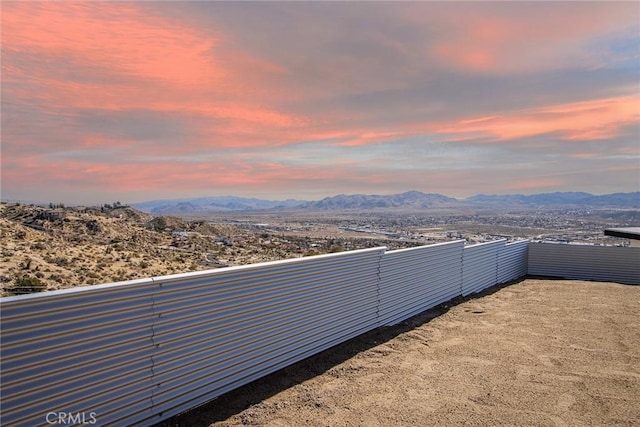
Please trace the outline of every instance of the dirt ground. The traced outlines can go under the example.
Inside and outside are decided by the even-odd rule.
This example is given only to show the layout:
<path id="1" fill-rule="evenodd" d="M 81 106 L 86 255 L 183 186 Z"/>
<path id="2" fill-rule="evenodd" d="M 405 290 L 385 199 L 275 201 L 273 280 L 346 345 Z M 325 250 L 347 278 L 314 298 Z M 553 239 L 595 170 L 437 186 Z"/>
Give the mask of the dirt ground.
<path id="1" fill-rule="evenodd" d="M 440 306 L 393 327 L 380 328 L 220 397 L 208 404 L 161 424 L 165 426 L 429 426 L 461 425 L 470 426 L 502 425 L 517 426 L 640 426 L 640 286 L 575 281 L 527 279 L 512 285 L 489 289 L 482 294 Z"/>

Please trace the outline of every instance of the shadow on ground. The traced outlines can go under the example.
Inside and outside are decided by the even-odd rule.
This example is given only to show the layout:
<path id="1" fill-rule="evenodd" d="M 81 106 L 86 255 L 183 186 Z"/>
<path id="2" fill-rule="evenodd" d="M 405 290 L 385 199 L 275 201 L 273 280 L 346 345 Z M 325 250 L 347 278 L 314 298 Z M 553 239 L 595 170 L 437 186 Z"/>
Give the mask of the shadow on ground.
<path id="1" fill-rule="evenodd" d="M 404 333 L 412 330 L 425 324 L 447 312 L 450 308 L 467 301 L 490 295 L 506 287 L 525 281 L 524 277 L 515 281 L 493 286 L 481 292 L 464 297 L 458 297 L 434 307 L 392 326 L 379 327 L 321 352 L 231 391 L 195 408 L 157 424 L 153 427 L 205 427 L 215 422 L 223 421 L 280 392 L 324 373 L 334 367 L 360 353 L 391 340 Z"/>

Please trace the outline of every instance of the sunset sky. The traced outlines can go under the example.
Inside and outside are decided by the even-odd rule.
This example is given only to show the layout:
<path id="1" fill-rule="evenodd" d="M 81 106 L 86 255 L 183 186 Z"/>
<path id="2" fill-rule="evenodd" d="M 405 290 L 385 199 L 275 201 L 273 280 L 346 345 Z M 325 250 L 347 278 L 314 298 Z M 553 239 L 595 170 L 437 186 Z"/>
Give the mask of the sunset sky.
<path id="1" fill-rule="evenodd" d="M 497 194 L 581 191 L 597 194 L 640 191 L 640 2 L 445 2 L 19 2 L 1 1 L 2 47 L 2 200 L 89 204 L 207 196 L 235 195 L 280 200 L 291 198 L 314 200 L 342 193 L 392 194 L 410 190 L 439 193 L 461 198 L 480 193 Z"/>

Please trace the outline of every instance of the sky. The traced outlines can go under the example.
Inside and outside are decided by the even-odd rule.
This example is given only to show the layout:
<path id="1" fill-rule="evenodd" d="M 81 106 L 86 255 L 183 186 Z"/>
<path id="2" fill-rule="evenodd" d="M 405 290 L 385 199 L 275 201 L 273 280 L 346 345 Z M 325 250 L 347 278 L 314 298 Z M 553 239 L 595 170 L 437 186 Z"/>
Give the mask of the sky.
<path id="1" fill-rule="evenodd" d="M 392 194 L 414 190 L 463 198 L 478 194 L 528 194 L 559 191 L 584 191 L 596 194 L 640 191 L 640 2 L 188 2 L 50 2 L 1 2 L 1 200 L 89 204 L 230 195 L 276 200 L 294 199 L 315 200 L 338 194 Z"/>

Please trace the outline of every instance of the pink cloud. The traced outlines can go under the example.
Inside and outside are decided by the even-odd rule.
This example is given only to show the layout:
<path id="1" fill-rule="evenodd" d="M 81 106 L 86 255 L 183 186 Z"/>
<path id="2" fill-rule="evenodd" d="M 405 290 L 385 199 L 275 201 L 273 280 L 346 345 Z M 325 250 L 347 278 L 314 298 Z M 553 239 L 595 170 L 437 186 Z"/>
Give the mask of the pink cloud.
<path id="1" fill-rule="evenodd" d="M 202 141 L 192 141 L 194 146 L 243 147 L 286 144 L 303 140 L 337 139 L 340 145 L 364 145 L 419 134 L 402 123 L 379 128 L 337 125 L 326 122 L 331 115 L 314 119 L 274 107 L 273 99 L 300 99 L 304 94 L 279 85 L 268 76 L 287 76 L 286 68 L 267 60 L 225 47 L 227 36 L 220 31 L 187 26 L 169 18 L 151 14 L 134 4 L 123 4 L 116 8 L 107 3 L 8 3 L 3 9 L 3 48 L 57 57 L 100 70 L 106 76 L 99 83 L 52 77 L 43 69 L 31 79 L 32 87 L 12 89 L 14 96 L 36 97 L 41 107 L 53 112 L 68 108 L 118 111 L 139 109 L 169 114 L 189 114 L 215 120 L 196 126 Z M 527 46 L 527 40 L 540 38 L 541 44 L 576 37 L 594 28 L 606 31 L 623 13 L 617 8 L 588 7 L 588 12 L 575 12 L 575 25 L 556 25 L 559 18 L 540 12 L 495 14 L 495 9 L 478 6 L 471 12 L 460 11 L 458 20 L 451 21 L 451 14 L 434 13 L 433 18 L 452 25 L 446 42 L 436 42 L 433 52 L 444 60 L 475 69 L 494 69 L 502 67 L 512 51 Z M 466 119 L 456 122 L 419 126 L 424 130 L 452 134 L 451 139 L 464 140 L 484 135 L 501 140 L 558 131 L 568 140 L 604 138 L 616 135 L 620 121 L 628 121 L 630 102 L 615 101 L 592 115 L 585 110 L 562 113 L 572 115 L 572 122 L 560 119 L 557 112 L 540 110 L 540 114 L 556 114 L 556 119 L 536 117 L 537 111 Z M 8 64 L 4 79 L 29 80 L 24 70 Z"/>
<path id="2" fill-rule="evenodd" d="M 3 4 L 3 44 L 6 49 L 23 50 L 85 64 L 95 64 L 124 75 L 142 79 L 150 79 L 183 85 L 199 85 L 203 80 L 214 81 L 224 76 L 224 70 L 216 61 L 213 55 L 218 41 L 208 35 L 198 33 L 192 28 L 187 28 L 167 19 L 148 15 L 134 5 L 123 3 L 114 8 L 112 4 L 101 2 L 80 3 L 74 2 L 10 2 Z"/>
<path id="3" fill-rule="evenodd" d="M 587 4 L 581 3 L 565 3 L 561 6 L 544 4 L 528 5 L 504 3 L 498 10 L 490 4 L 475 3 L 472 7 L 458 5 L 458 13 L 450 14 L 451 6 L 447 6 L 446 13 L 433 15 L 441 26 L 444 21 L 447 26 L 446 38 L 438 39 L 431 49 L 432 54 L 437 58 L 455 67 L 478 72 L 495 72 L 499 73 L 520 70 L 552 69 L 560 67 L 575 66 L 576 62 L 589 63 L 594 66 L 600 64 L 586 52 L 578 55 L 586 36 L 609 35 L 620 31 L 621 25 L 637 25 L 638 7 L 630 3 L 591 2 Z"/>
<path id="4" fill-rule="evenodd" d="M 216 20 L 182 20 L 148 6 L 154 3 L 64 2 L 6 2 L 2 4 L 3 97 L 19 108 L 23 123 L 3 119 L 3 151 L 14 157 L 2 165 L 5 182 L 40 185 L 46 181 L 71 188 L 84 185 L 120 191 L 138 191 L 249 187 L 258 191 L 268 184 L 277 188 L 305 187 L 305 182 L 352 183 L 366 189 L 389 185 L 401 188 L 405 182 L 424 182 L 428 178 L 449 189 L 478 177 L 461 171 L 427 173 L 401 170 L 404 165 L 390 165 L 384 155 L 353 155 L 355 148 L 375 152 L 375 144 L 416 136 L 447 142 L 480 140 L 507 144 L 510 140 L 548 134 L 568 142 L 591 141 L 616 138 L 639 120 L 640 96 L 612 97 L 528 109 L 525 99 L 519 111 L 485 111 L 472 116 L 454 108 L 436 89 L 433 101 L 426 87 L 437 87 L 428 70 L 454 68 L 458 74 L 496 74 L 563 67 L 575 60 L 581 42 L 612 32 L 635 17 L 626 6 L 594 4 L 561 5 L 570 11 L 553 15 L 544 7 L 482 4 L 406 4 L 398 10 L 411 12 L 407 17 L 393 11 L 393 28 L 405 24 L 410 31 L 366 34 L 345 47 L 333 45 L 354 35 L 351 28 L 340 28 L 340 39 L 327 37 L 325 29 L 303 42 L 315 41 L 317 50 L 307 49 L 307 43 L 274 44 L 285 53 L 264 57 L 259 47 L 270 41 L 244 45 L 242 30 L 213 24 Z M 300 147 L 291 150 L 295 162 L 309 161 L 309 165 L 278 163 L 278 159 L 242 157 L 238 152 L 307 142 L 325 145 L 318 161 Z M 112 130 L 101 122 L 126 116 L 135 118 L 140 115 L 140 128 L 167 121 L 170 135 L 142 132 L 143 137 Z M 583 145 L 570 155 L 577 159 L 594 158 L 594 149 Z M 554 185 L 553 181 L 530 179 L 514 189 Z M 412 90 L 415 84 L 425 101 L 399 97 Z M 341 150 L 365 161 L 340 160 Z M 612 145 L 609 153 L 638 155 Z M 81 120 L 100 122 L 97 131 Z M 25 122 L 32 112 L 42 122 Z M 452 119 L 431 119 L 430 112 Z M 375 13 L 358 19 L 375 19 Z M 487 186 L 497 184 L 487 176 Z M 390 107 L 383 102 L 390 93 Z"/>
<path id="5" fill-rule="evenodd" d="M 171 161 L 155 162 L 153 167 L 144 167 L 138 164 L 125 162 L 114 164 L 64 159 L 46 161 L 48 171 L 46 178 L 40 171 L 42 164 L 40 158 L 25 159 L 23 167 L 11 172 L 14 177 L 22 182 L 38 183 L 46 179 L 47 184 L 63 189 L 86 188 L 89 182 L 90 188 L 120 192 L 157 191 L 160 187 L 164 191 L 176 191 L 187 188 L 191 191 L 242 187 L 259 191 L 268 183 L 269 187 L 294 188 L 309 180 L 334 182 L 355 179 L 356 173 L 343 164 L 334 167 L 292 166 L 267 161 L 255 163 L 250 163 L 234 158 L 229 158 L 224 161 L 207 163 L 184 163 Z"/>
<path id="6" fill-rule="evenodd" d="M 336 144 L 336 145 L 347 146 L 356 146 L 382 142 L 401 137 L 407 136 L 407 132 L 397 131 L 376 131 L 361 129 L 363 130 L 355 131 L 349 135 L 345 135 L 345 141 Z"/>
<path id="7" fill-rule="evenodd" d="M 98 3 L 26 3 L 12 2 L 3 5 L 3 50 L 12 53 L 28 52 L 41 58 L 41 62 L 28 68 L 3 63 L 3 81 L 14 81 L 22 83 L 8 89 L 16 99 L 27 99 L 43 111 L 60 114 L 67 109 L 111 111 L 143 110 L 161 113 L 198 116 L 224 122 L 216 128 L 209 125 L 199 130 L 201 134 L 217 131 L 229 133 L 235 129 L 233 140 L 216 142 L 221 146 L 236 145 L 245 146 L 255 144 L 257 140 L 250 135 L 262 134 L 265 144 L 280 136 L 278 130 L 298 127 L 306 122 L 306 118 L 279 110 L 262 99 L 280 88 L 267 88 L 265 76 L 286 73 L 283 68 L 266 60 L 224 47 L 225 35 L 218 31 L 183 25 L 177 21 L 147 13 L 143 5 Z M 78 80 L 74 74 L 61 74 L 57 71 L 63 61 L 78 69 L 89 79 Z M 243 133 L 250 137 L 246 140 L 242 137 Z"/>
<path id="8" fill-rule="evenodd" d="M 618 137 L 625 127 L 637 123 L 640 119 L 640 97 L 632 96 L 601 99 L 530 109 L 496 116 L 467 119 L 440 125 L 426 125 L 436 133 L 454 135 L 447 140 L 462 140 L 483 137 L 488 138 L 492 141 L 498 142 L 550 133 L 557 133 L 561 139 L 568 141 L 605 139 Z"/>

